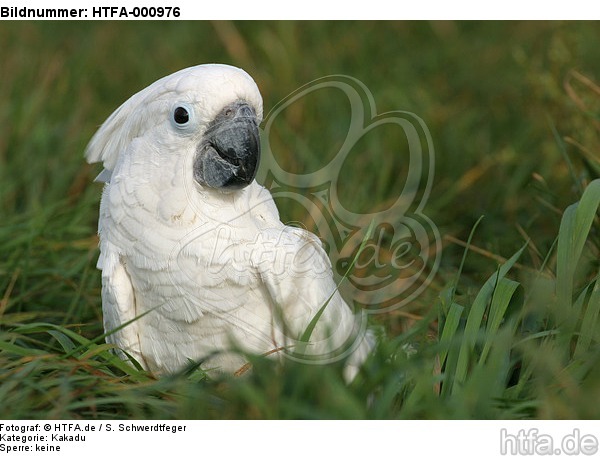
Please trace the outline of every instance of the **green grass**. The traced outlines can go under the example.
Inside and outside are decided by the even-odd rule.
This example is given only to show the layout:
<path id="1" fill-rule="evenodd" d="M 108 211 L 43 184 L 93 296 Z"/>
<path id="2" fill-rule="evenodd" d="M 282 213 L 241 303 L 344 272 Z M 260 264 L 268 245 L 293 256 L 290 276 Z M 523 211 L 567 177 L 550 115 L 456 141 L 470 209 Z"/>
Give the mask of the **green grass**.
<path id="1" fill-rule="evenodd" d="M 598 211 L 600 200 L 600 50 L 597 23 L 346 23 L 11 23 L 0 26 L 0 371 L 0 415 L 4 418 L 508 418 L 600 418 L 596 404 L 600 391 L 600 309 Z M 313 366 L 289 362 L 282 365 L 254 356 L 252 372 L 236 378 L 208 379 L 196 368 L 158 380 L 114 357 L 103 340 L 96 228 L 101 187 L 91 182 L 100 168 L 83 163 L 83 149 L 97 127 L 123 100 L 161 76 L 186 66 L 215 61 L 242 66 L 255 78 L 264 96 L 266 112 L 299 86 L 328 74 L 346 74 L 362 81 L 373 94 L 379 113 L 395 110 L 411 111 L 423 119 L 431 132 L 436 151 L 435 180 L 425 212 L 437 225 L 443 237 L 442 259 L 433 283 L 406 307 L 373 316 L 370 323 L 385 332 L 375 352 L 352 385 L 343 384 L 340 365 Z M 280 165 L 289 172 L 314 172 L 333 156 L 344 137 L 349 119 L 345 99 L 334 93 L 327 97 L 308 97 L 285 112 L 272 133 Z M 341 203 L 357 213 L 387 207 L 397 196 L 408 168 L 400 134 L 391 128 L 385 135 L 364 137 L 351 152 L 338 182 Z M 280 199 L 282 218 L 314 228 L 315 223 L 298 204 Z"/>

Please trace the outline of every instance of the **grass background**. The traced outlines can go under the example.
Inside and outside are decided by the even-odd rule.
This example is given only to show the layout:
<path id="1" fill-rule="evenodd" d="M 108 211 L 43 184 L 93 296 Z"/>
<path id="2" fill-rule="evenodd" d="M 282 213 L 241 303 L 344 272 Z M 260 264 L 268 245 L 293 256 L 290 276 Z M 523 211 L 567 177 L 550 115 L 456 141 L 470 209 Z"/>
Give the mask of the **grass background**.
<path id="1" fill-rule="evenodd" d="M 0 417 L 14 418 L 599 418 L 600 373 L 598 255 L 598 183 L 600 132 L 600 31 L 594 22 L 443 22 L 385 23 L 357 22 L 240 22 L 46 23 L 10 22 L 0 25 L 0 396 Z M 375 317 L 372 323 L 385 329 L 387 335 L 356 381 L 347 387 L 340 378 L 340 366 L 312 367 L 290 363 L 282 367 L 256 357 L 252 375 L 207 381 L 199 370 L 157 380 L 116 360 L 103 342 L 96 228 L 100 186 L 91 182 L 100 169 L 84 163 L 82 152 L 98 125 L 124 100 L 153 81 L 182 67 L 219 61 L 243 67 L 255 78 L 263 94 L 266 112 L 289 93 L 309 81 L 330 74 L 346 74 L 362 81 L 372 91 L 379 111 L 406 110 L 421 116 L 431 132 L 436 151 L 435 180 L 426 213 L 439 228 L 444 240 L 441 266 L 427 291 L 405 308 Z M 329 155 L 348 123 L 336 97 L 310 101 L 285 115 L 278 132 L 281 165 L 294 172 L 317 170 Z M 396 131 L 382 138 L 368 138 L 350 158 L 338 185 L 342 202 L 359 213 L 394 201 L 406 164 L 395 151 L 399 137 Z M 281 203 L 283 219 L 305 221 L 301 208 Z"/>

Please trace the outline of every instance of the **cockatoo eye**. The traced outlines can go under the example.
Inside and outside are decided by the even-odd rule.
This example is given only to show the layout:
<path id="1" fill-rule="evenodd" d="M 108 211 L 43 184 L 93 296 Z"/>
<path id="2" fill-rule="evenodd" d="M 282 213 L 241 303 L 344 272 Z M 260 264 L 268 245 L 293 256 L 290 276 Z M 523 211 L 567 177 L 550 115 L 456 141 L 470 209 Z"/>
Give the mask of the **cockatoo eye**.
<path id="1" fill-rule="evenodd" d="M 185 124 L 189 121 L 189 114 L 187 110 L 183 107 L 180 106 L 175 109 L 174 115 L 174 119 L 176 123 L 180 125 Z"/>
<path id="2" fill-rule="evenodd" d="M 175 105 L 172 111 L 172 121 L 173 125 L 179 129 L 184 129 L 189 126 L 193 119 L 193 111 L 192 107 L 185 103 L 179 103 Z"/>

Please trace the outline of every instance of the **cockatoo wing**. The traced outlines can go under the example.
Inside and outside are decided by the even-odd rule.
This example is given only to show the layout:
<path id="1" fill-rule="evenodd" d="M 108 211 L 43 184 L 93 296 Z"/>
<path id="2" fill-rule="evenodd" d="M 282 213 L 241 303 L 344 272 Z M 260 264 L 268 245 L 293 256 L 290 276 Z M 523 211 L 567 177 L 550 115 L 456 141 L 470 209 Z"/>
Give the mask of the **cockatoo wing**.
<path id="1" fill-rule="evenodd" d="M 136 316 L 135 296 L 130 278 L 118 254 L 107 249 L 103 253 L 98 265 L 102 268 L 102 302 L 105 331 L 110 334 L 105 338 L 107 342 L 115 345 L 131 355 L 145 368 L 147 368 L 143 359 L 139 338 Z M 126 355 L 121 351 L 117 352 L 123 359 L 127 359 Z"/>
<path id="2" fill-rule="evenodd" d="M 359 321 L 342 297 L 333 278 L 331 264 L 319 240 L 314 234 L 298 228 L 286 227 L 277 231 L 272 229 L 270 234 L 277 245 L 276 252 L 272 262 L 260 262 L 256 266 L 268 295 L 275 322 L 284 335 L 281 344 L 287 347 L 294 346 L 293 353 L 311 362 L 326 362 L 347 357 L 345 375 L 347 381 L 352 379 L 374 345 L 374 340 L 371 333 L 364 334 Z"/>

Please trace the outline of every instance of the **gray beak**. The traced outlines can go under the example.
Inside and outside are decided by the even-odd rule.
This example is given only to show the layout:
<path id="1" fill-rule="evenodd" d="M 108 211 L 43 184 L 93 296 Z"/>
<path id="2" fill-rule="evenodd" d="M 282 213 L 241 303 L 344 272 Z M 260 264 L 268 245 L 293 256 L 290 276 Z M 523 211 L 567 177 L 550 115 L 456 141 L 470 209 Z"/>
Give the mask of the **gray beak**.
<path id="1" fill-rule="evenodd" d="M 250 184 L 255 177 L 260 157 L 260 143 L 257 118 L 253 108 L 243 101 L 236 101 L 223 109 L 209 125 L 200 144 L 198 145 L 196 157 L 194 163 L 194 178 L 200 184 L 208 187 L 234 190 L 243 188 Z"/>

